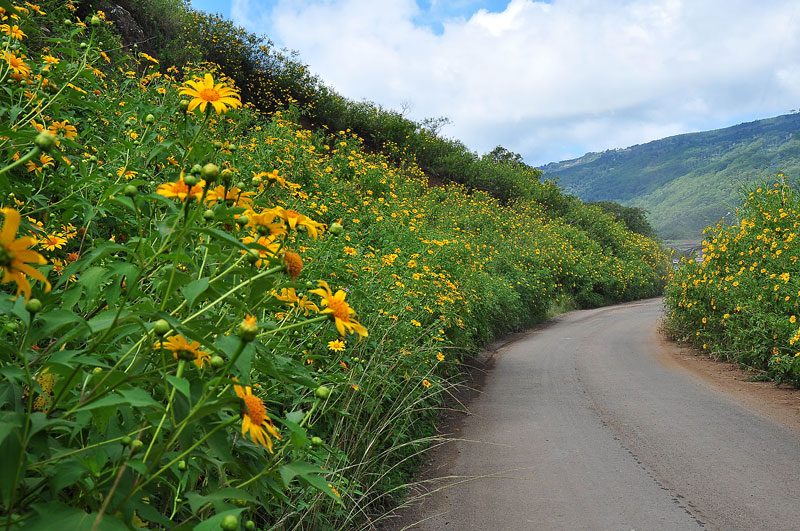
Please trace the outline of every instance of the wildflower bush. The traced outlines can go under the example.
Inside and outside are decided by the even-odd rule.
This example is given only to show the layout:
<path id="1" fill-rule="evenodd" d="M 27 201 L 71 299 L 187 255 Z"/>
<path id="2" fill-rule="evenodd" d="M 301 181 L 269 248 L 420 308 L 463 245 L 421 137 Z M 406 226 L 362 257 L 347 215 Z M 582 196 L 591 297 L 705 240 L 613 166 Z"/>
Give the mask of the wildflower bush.
<path id="1" fill-rule="evenodd" d="M 337 529 L 375 524 L 401 493 L 410 469 L 429 442 L 438 406 L 457 382 L 461 362 L 489 339 L 544 318 L 554 303 L 600 304 L 658 294 L 665 261 L 658 245 L 597 210 L 567 200 L 576 222 L 551 214 L 546 203 L 527 197 L 503 200 L 456 185 L 430 187 L 416 163 L 366 151 L 362 140 L 352 132 L 303 129 L 296 108 L 262 114 L 243 99 L 234 82 L 211 63 L 165 68 L 153 54 L 125 52 L 101 10 L 79 18 L 74 2 L 14 3 L 0 0 L 0 156 L 0 266 L 3 270 L 0 316 L 0 517 L 3 527 L 29 529 L 229 529 L 282 528 Z"/>
<path id="2" fill-rule="evenodd" d="M 762 182 L 747 193 L 735 224 L 719 224 L 705 230 L 702 262 L 684 261 L 671 278 L 666 289 L 667 325 L 673 336 L 691 342 L 713 356 L 762 370 L 778 382 L 785 381 L 800 385 L 800 325 L 798 321 L 800 290 L 800 247 L 797 239 L 800 232 L 800 197 L 796 188 L 787 183 L 783 175 L 774 183 Z"/>

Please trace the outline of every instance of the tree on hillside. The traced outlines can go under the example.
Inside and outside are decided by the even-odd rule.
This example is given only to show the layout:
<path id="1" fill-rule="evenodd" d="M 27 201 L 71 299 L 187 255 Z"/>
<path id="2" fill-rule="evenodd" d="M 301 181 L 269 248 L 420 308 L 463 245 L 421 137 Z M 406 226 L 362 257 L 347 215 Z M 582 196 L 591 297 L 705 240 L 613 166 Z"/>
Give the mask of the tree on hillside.
<path id="1" fill-rule="evenodd" d="M 647 218 L 647 211 L 639 207 L 630 207 L 611 201 L 589 202 L 588 204 L 599 207 L 613 216 L 618 220 L 624 223 L 629 230 L 643 235 L 652 238 L 656 237 L 655 231 Z"/>

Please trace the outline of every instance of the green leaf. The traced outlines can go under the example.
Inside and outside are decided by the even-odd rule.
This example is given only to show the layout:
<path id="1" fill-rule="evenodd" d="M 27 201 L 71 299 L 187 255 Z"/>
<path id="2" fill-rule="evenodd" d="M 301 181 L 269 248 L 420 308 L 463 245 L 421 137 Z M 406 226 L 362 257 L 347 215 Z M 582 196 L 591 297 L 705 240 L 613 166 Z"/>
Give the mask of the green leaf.
<path id="1" fill-rule="evenodd" d="M 86 529 L 91 529 L 96 518 L 96 513 L 89 514 L 78 508 L 73 508 L 57 502 L 33 504 L 33 508 L 38 515 L 25 524 L 26 531 L 51 531 L 55 529 L 71 530 Z M 128 527 L 111 515 L 105 514 L 97 528 L 100 531 L 127 531 Z"/>
<path id="2" fill-rule="evenodd" d="M 122 390 L 111 394 L 78 409 L 78 411 L 88 411 L 102 407 L 115 406 L 123 404 L 134 407 L 154 407 L 159 408 L 162 406 L 152 398 L 144 389 L 137 388 Z"/>
<path id="3" fill-rule="evenodd" d="M 12 433 L 22 427 L 22 419 L 16 412 L 4 412 L 3 417 L 2 415 L 3 420 L 0 420 L 0 446 L 6 438 Z"/>
<path id="4" fill-rule="evenodd" d="M 190 282 L 180 289 L 187 301 L 190 307 L 193 306 L 198 297 L 208 289 L 209 285 L 209 278 L 202 278 Z"/>
<path id="5" fill-rule="evenodd" d="M 217 229 L 209 228 L 204 228 L 193 228 L 192 232 L 198 232 L 210 235 L 214 238 L 231 244 L 245 251 L 249 251 L 250 248 L 239 240 L 228 233 Z"/>
<path id="6" fill-rule="evenodd" d="M 43 324 L 41 331 L 41 336 L 51 336 L 58 330 L 67 325 L 78 324 L 86 326 L 84 319 L 71 310 L 61 309 L 57 309 L 38 316 Z"/>
<path id="7" fill-rule="evenodd" d="M 237 488 L 230 487 L 221 489 L 209 494 L 204 495 L 194 492 L 190 492 L 186 493 L 186 497 L 193 512 L 196 513 L 208 503 L 212 503 L 223 502 L 229 499 L 242 499 L 251 502 L 256 502 L 255 498 L 245 491 Z"/>
<path id="8" fill-rule="evenodd" d="M 130 311 L 124 311 L 118 314 L 118 310 L 109 310 L 102 312 L 90 320 L 88 324 L 93 334 L 107 329 L 120 322 L 125 318 L 130 315 Z"/>
<path id="9" fill-rule="evenodd" d="M 180 378 L 174 375 L 167 375 L 166 380 L 176 389 L 188 399 L 191 399 L 190 392 L 190 386 L 189 381 L 184 378 Z"/>
<path id="10" fill-rule="evenodd" d="M 291 421 L 288 417 L 293 414 L 290 413 L 282 422 L 290 431 L 291 435 L 290 439 L 292 444 L 297 448 L 303 448 L 308 442 L 308 438 L 306 430 L 297 422 Z M 302 412 L 293 412 L 296 413 L 300 413 L 300 420 L 302 420 L 303 414 Z"/>
<path id="11" fill-rule="evenodd" d="M 243 508 L 238 508 L 225 511 L 217 514 L 207 520 L 204 521 L 193 528 L 194 531 L 219 531 L 221 528 L 221 523 L 224 518 L 229 515 L 233 515 L 239 517 L 245 509 Z"/>
<path id="12" fill-rule="evenodd" d="M 295 461 L 295 462 L 279 467 L 279 472 L 285 487 L 288 487 L 291 481 L 297 476 L 305 476 L 311 474 L 320 474 L 325 472 L 317 466 L 303 461 Z"/>

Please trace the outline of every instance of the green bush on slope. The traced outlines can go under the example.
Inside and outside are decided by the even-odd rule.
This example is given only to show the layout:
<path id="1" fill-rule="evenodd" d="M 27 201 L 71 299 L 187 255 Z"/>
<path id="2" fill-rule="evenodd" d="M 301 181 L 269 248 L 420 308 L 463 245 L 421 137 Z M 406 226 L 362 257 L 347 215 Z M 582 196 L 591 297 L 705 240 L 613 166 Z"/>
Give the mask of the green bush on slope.
<path id="1" fill-rule="evenodd" d="M 402 489 L 411 464 L 428 443 L 439 405 L 457 381 L 461 361 L 491 338 L 544 318 L 551 302 L 572 298 L 591 305 L 657 294 L 664 262 L 659 246 L 597 210 L 549 191 L 541 202 L 527 197 L 504 199 L 458 185 L 432 187 L 411 157 L 401 160 L 366 149 L 362 139 L 348 131 L 312 131 L 301 126 L 301 114 L 291 109 L 264 115 L 249 105 L 223 114 L 182 111 L 181 82 L 156 54 L 125 54 L 101 16 L 75 19 L 69 2 L 44 3 L 45 16 L 30 8 L 19 12 L 22 38 L 14 38 L 14 57 L 0 62 L 0 189 L 3 229 L 0 233 L 5 296 L 0 297 L 0 468 L 0 517 L 10 527 L 120 528 L 149 527 L 216 529 L 224 518 L 252 519 L 259 527 L 348 528 L 382 513 Z M 216 88 L 235 85 L 211 64 L 181 65 L 188 77 L 212 75 Z M 565 217 L 552 215 L 548 201 L 559 205 Z M 32 291 L 10 296 L 28 280 Z"/>

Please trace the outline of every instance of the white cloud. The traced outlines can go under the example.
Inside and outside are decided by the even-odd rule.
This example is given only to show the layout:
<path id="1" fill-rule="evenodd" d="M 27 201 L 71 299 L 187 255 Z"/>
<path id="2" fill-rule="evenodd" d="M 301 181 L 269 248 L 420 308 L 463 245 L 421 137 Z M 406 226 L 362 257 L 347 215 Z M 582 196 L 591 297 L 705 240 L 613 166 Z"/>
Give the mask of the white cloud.
<path id="1" fill-rule="evenodd" d="M 410 102 L 412 118 L 447 115 L 454 123 L 444 131 L 483 153 L 498 143 L 523 154 L 528 162 L 537 164 L 594 151 L 644 142 L 669 134 L 729 125 L 743 120 L 783 113 L 799 106 L 800 52 L 800 3 L 795 0 L 630 0 L 626 1 L 558 0 L 548 3 L 525 0 L 512 0 L 501 13 L 479 10 L 470 17 L 444 20 L 441 33 L 414 23 L 424 16 L 414 0 L 279 0 L 269 7 L 259 7 L 259 0 L 233 0 L 232 17 L 250 30 L 268 34 L 274 41 L 299 52 L 303 61 L 342 94 L 353 99 L 368 99 L 395 109 Z"/>

